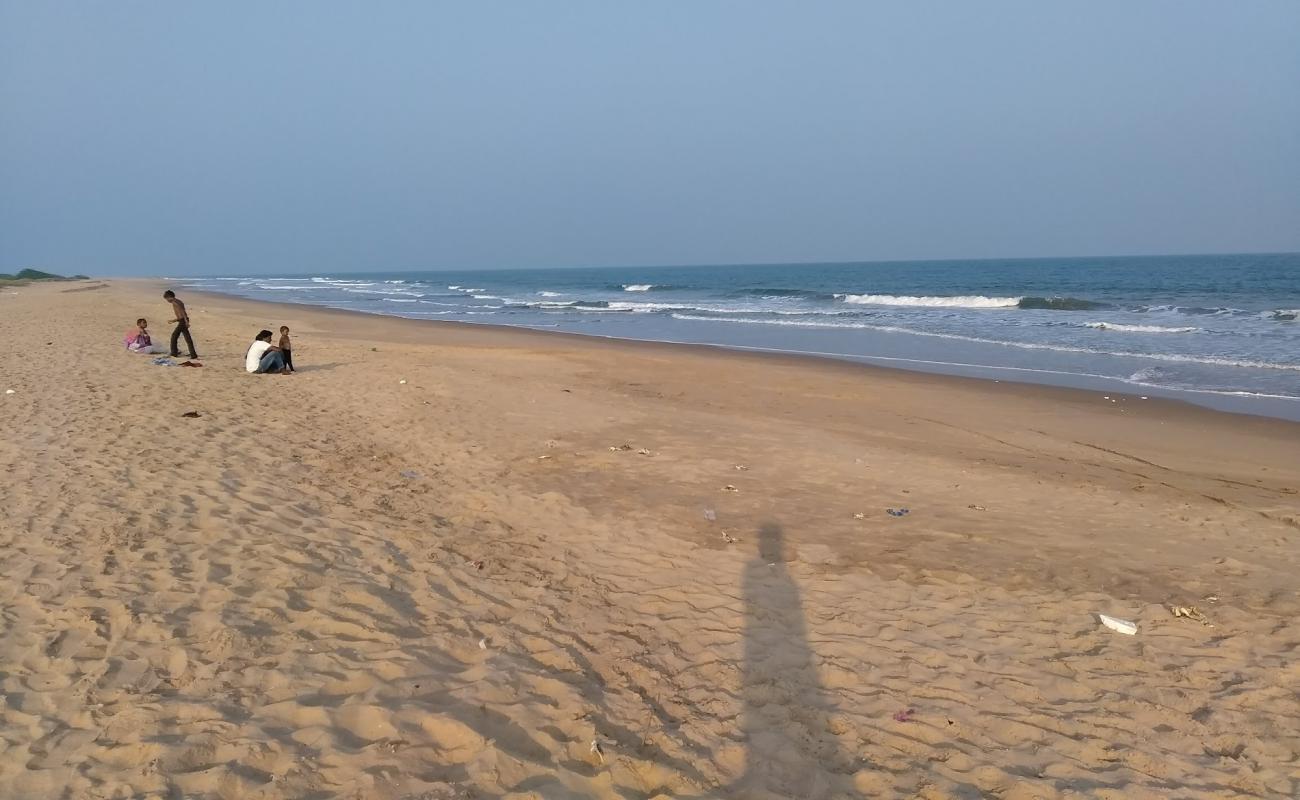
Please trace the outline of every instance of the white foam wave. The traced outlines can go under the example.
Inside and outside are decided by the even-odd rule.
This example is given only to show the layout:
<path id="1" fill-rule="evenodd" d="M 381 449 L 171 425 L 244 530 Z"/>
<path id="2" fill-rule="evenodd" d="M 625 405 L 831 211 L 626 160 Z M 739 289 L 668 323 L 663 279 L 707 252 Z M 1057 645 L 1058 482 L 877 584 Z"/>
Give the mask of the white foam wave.
<path id="1" fill-rule="evenodd" d="M 765 320 L 738 318 L 711 317 L 674 313 L 671 317 L 681 320 L 769 325 L 816 328 L 847 329 L 866 329 L 884 332 L 955 340 L 1025 349 L 1133 358 L 1185 363 L 1194 363 L 1220 366 L 1267 369 L 1300 372 L 1300 364 L 1286 364 L 1249 360 L 1165 353 L 1144 353 L 1125 351 L 1109 351 L 1063 345 L 1009 341 L 962 335 L 918 330 L 895 326 L 853 322 L 840 323 L 787 320 Z"/>
<path id="2" fill-rule="evenodd" d="M 357 288 L 373 286 L 375 282 L 350 280 L 345 280 L 322 277 L 313 277 L 309 280 L 314 283 L 321 283 L 337 287 L 350 287 Z"/>
<path id="3" fill-rule="evenodd" d="M 555 297 L 560 297 L 564 296 L 563 293 L 556 292 L 550 291 L 537 291 L 537 296 L 554 298 Z"/>
<path id="4" fill-rule="evenodd" d="M 1004 308 L 1017 307 L 1023 297 L 951 296 L 903 296 L 868 294 L 836 294 L 835 297 L 847 303 L 869 305 L 918 307 L 937 307 L 983 309 L 990 308 Z"/>
<path id="5" fill-rule="evenodd" d="M 1085 327 L 1103 330 L 1138 333 L 1193 333 L 1202 330 L 1196 327 L 1170 327 L 1150 325 L 1136 325 L 1104 322 L 1103 321 L 1085 323 Z"/>
<path id="6" fill-rule="evenodd" d="M 622 287 L 625 292 L 647 292 L 656 287 L 652 284 L 626 284 Z"/>
<path id="7" fill-rule="evenodd" d="M 503 300 L 504 298 L 497 296 L 493 295 L 481 294 L 472 295 L 473 299 L 482 300 Z"/>

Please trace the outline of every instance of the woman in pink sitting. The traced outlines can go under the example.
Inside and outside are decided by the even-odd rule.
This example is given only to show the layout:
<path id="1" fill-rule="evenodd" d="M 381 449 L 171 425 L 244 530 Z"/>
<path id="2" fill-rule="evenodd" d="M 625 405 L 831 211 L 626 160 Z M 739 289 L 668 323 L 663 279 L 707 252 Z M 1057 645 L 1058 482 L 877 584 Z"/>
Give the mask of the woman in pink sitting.
<path id="1" fill-rule="evenodd" d="M 162 345 L 154 345 L 147 330 L 147 319 L 141 318 L 136 321 L 137 329 L 129 331 L 126 335 L 125 340 L 127 349 L 132 352 L 146 354 L 159 354 L 167 351 Z"/>

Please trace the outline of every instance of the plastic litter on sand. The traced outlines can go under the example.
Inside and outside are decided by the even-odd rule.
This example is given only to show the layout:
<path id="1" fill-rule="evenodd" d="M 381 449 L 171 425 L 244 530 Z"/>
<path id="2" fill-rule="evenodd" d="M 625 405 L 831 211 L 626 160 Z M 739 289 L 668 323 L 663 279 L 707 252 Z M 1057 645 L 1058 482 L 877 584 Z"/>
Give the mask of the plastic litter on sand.
<path id="1" fill-rule="evenodd" d="M 1097 616 L 1100 622 L 1106 627 L 1119 633 L 1132 636 L 1136 634 L 1137 630 L 1137 626 L 1134 622 L 1113 617 L 1098 612 Z"/>

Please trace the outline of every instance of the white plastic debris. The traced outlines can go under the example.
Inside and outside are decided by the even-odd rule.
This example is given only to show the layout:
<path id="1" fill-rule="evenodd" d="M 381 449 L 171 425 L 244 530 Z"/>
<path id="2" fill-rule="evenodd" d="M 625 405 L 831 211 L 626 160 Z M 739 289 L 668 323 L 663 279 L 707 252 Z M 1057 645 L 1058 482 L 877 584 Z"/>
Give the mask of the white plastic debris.
<path id="1" fill-rule="evenodd" d="M 404 385 L 408 382 L 404 379 L 400 379 L 402 380 L 399 380 L 399 384 Z"/>
<path id="2" fill-rule="evenodd" d="M 7 395 L 12 395 L 16 393 L 14 389 L 7 389 L 5 393 Z"/>
<path id="3" fill-rule="evenodd" d="M 1137 626 L 1134 622 L 1113 617 L 1103 614 L 1098 613 L 1097 616 L 1100 622 L 1106 627 L 1114 631 L 1127 635 L 1135 635 L 1137 631 Z"/>
<path id="4" fill-rule="evenodd" d="M 487 650 L 487 641 L 485 638 L 481 638 L 478 643 L 479 648 L 483 650 Z"/>
<path id="5" fill-rule="evenodd" d="M 711 522 L 716 521 L 716 512 L 712 509 L 705 509 L 703 513 L 706 520 Z"/>

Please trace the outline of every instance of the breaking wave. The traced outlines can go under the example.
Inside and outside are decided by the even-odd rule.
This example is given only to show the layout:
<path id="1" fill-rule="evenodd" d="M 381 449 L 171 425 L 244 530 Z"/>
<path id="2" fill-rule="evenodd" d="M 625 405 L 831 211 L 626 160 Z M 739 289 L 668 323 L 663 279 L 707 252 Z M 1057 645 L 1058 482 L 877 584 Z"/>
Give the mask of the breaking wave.
<path id="1" fill-rule="evenodd" d="M 1109 331 L 1139 333 L 1193 333 L 1202 330 L 1196 327 L 1172 327 L 1149 325 L 1140 325 L 1113 323 L 1100 321 L 1085 323 L 1085 327 Z"/>

